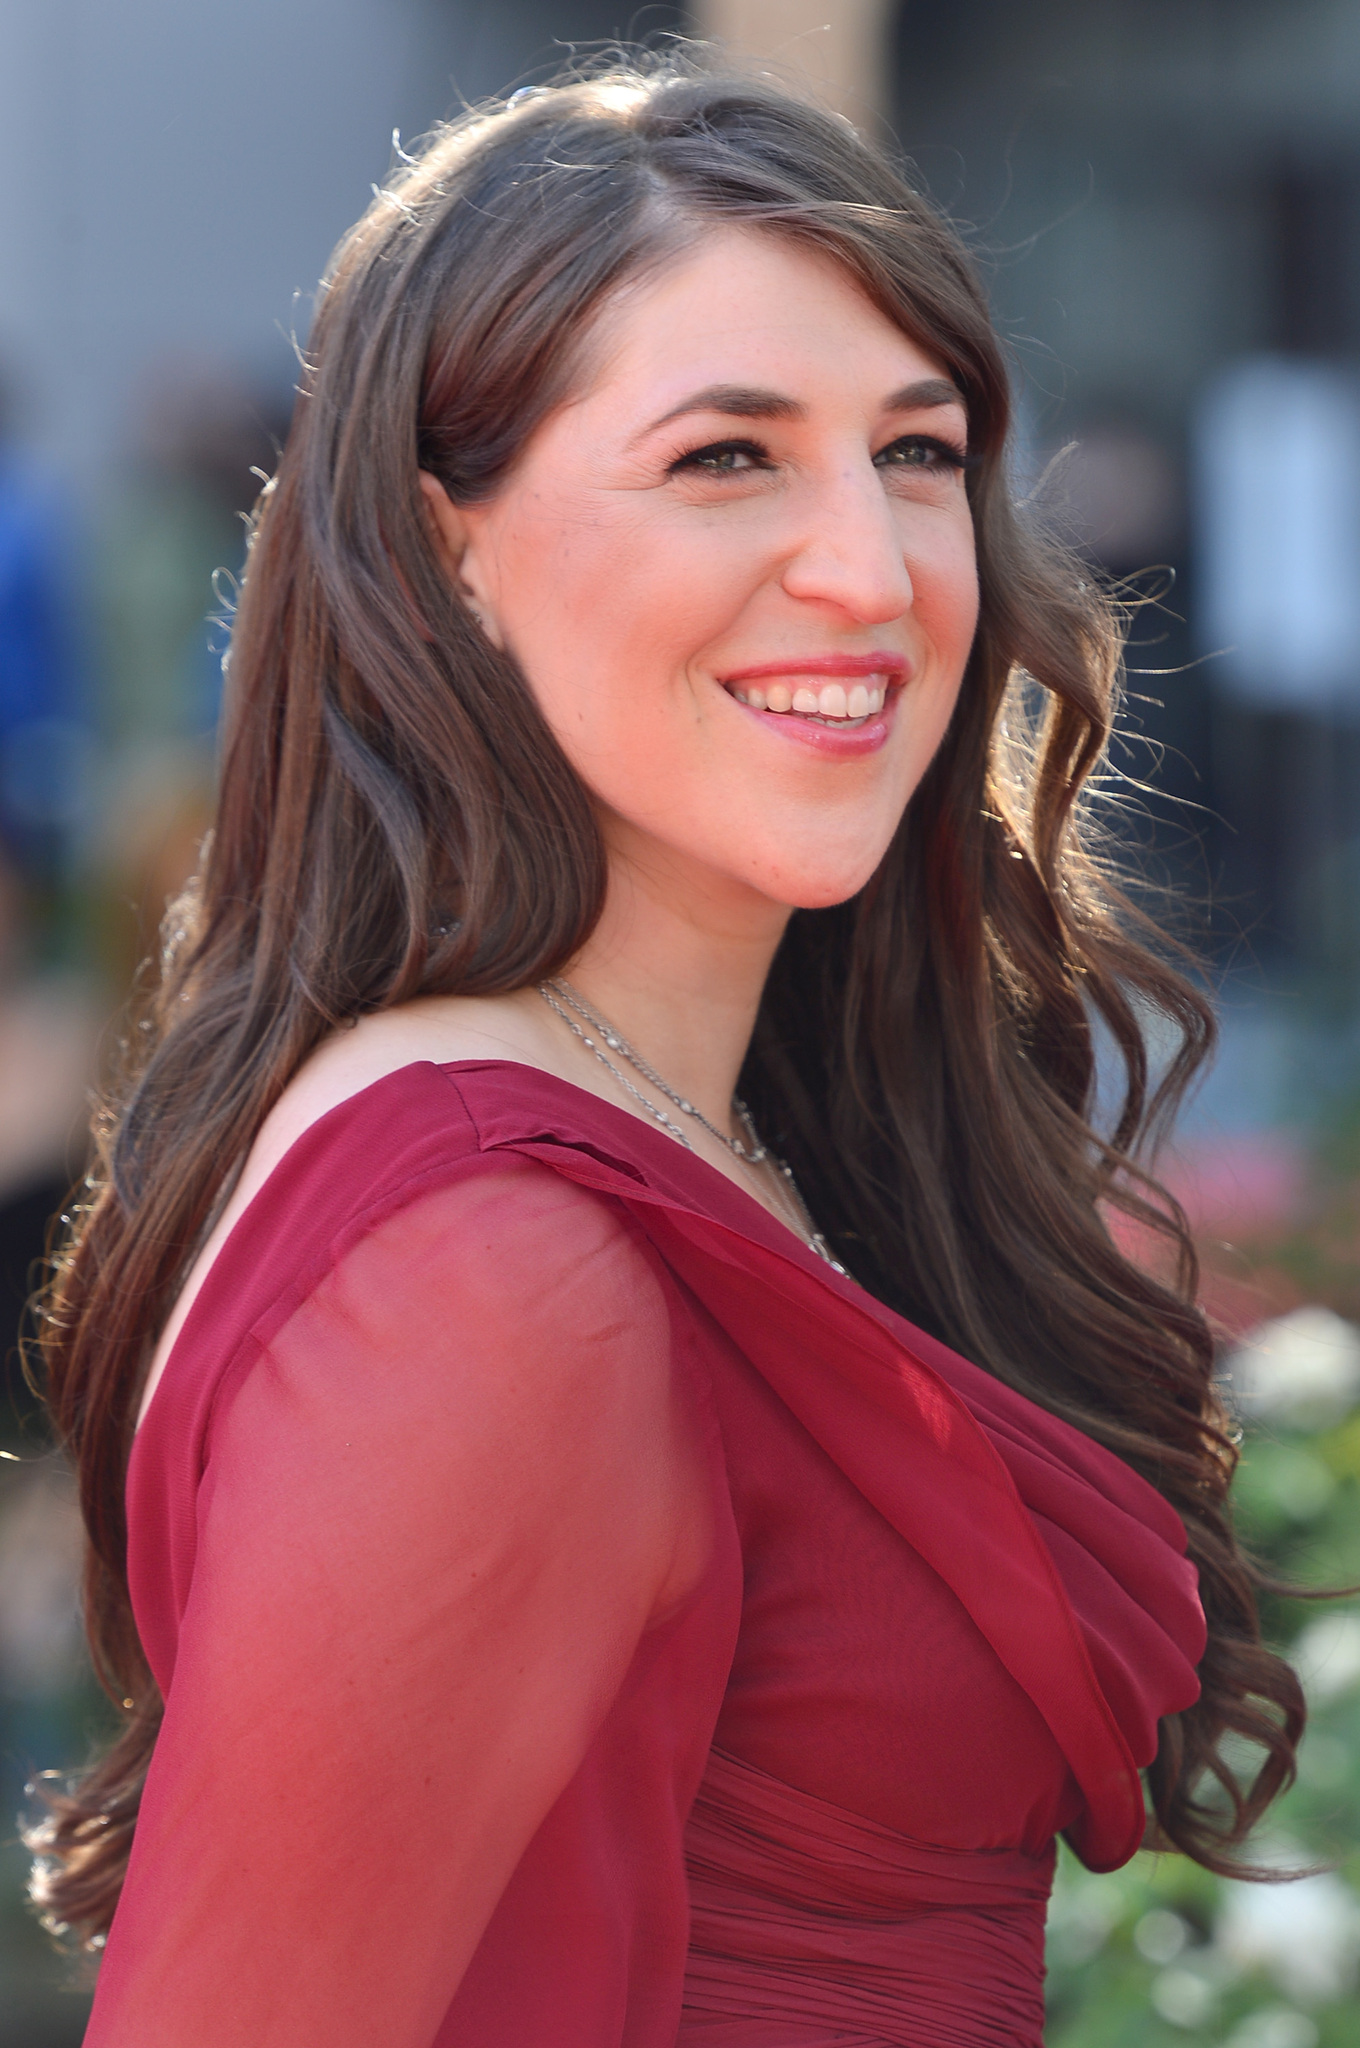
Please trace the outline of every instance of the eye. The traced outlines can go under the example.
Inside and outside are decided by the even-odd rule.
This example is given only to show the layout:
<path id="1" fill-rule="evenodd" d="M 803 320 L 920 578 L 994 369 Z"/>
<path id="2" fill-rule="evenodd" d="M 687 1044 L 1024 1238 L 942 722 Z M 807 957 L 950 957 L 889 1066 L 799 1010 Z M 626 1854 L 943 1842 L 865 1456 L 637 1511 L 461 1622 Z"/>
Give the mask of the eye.
<path id="1" fill-rule="evenodd" d="M 755 442 L 734 440 L 708 444 L 684 454 L 669 465 L 668 473 L 672 475 L 683 472 L 718 477 L 741 474 L 770 467 L 767 451 Z"/>
<path id="2" fill-rule="evenodd" d="M 882 468 L 906 469 L 924 472 L 964 471 L 972 468 L 975 460 L 950 442 L 931 436 L 914 435 L 902 437 L 881 450 L 874 458 L 875 465 Z"/>

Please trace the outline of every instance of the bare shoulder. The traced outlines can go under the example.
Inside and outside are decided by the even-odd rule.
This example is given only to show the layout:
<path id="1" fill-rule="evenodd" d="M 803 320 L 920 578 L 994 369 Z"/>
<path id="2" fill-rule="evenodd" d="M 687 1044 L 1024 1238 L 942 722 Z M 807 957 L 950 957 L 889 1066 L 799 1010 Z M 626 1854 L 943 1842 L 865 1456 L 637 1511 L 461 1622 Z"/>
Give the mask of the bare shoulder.
<path id="1" fill-rule="evenodd" d="M 368 1015 L 326 1039 L 294 1076 L 262 1126 L 242 1172 L 237 1191 L 248 1201 L 292 1144 L 321 1116 L 390 1074 L 415 1063 L 497 1059 L 510 1060 L 556 1072 L 561 1068 L 553 1033 L 543 1027 L 530 992 L 497 997 L 423 998 L 393 1009 Z"/>

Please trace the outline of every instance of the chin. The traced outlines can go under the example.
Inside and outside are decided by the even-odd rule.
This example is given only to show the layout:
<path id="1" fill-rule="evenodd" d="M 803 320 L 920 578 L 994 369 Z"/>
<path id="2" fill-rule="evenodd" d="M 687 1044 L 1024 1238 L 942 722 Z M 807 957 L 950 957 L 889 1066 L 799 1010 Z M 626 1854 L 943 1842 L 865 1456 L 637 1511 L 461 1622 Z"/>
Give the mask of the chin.
<path id="1" fill-rule="evenodd" d="M 902 817 L 899 808 L 864 804 L 858 817 L 810 819 L 807 810 L 792 807 L 775 821 L 763 819 L 748 845 L 748 874 L 758 890 L 791 910 L 832 908 L 858 895 L 877 872 L 892 845 Z M 797 861 L 789 858 L 790 845 L 801 849 Z"/>
<path id="2" fill-rule="evenodd" d="M 809 910 L 830 908 L 849 901 L 865 887 L 877 870 L 882 858 L 880 853 L 874 860 L 820 872 L 813 876 L 783 877 L 772 879 L 766 893 L 790 910 Z"/>
<path id="3" fill-rule="evenodd" d="M 851 900 L 858 894 L 870 877 L 866 875 L 862 880 L 857 881 L 852 885 L 846 885 L 818 892 L 804 892 L 787 906 L 792 910 L 816 910 L 832 908 Z"/>

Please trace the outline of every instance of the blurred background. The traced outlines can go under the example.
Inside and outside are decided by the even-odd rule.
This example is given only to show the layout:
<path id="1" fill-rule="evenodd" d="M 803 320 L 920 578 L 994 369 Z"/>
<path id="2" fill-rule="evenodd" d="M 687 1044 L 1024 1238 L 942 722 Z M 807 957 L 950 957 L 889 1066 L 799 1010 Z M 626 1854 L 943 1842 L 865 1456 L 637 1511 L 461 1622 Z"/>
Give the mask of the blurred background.
<path id="1" fill-rule="evenodd" d="M 191 869 L 210 803 L 221 646 L 250 503 L 287 427 L 296 359 L 327 253 L 405 144 L 468 100 L 530 80 L 606 38 L 707 35 L 813 85 L 911 156 L 919 181 L 969 229 L 1011 350 L 1023 436 L 1018 481 L 1139 607 L 1108 819 L 1180 930 L 1200 947 L 1223 1010 L 1225 1047 L 1165 1167 L 1196 1224 L 1225 1366 L 1246 1430 L 1240 1512 L 1258 1551 L 1306 1584 L 1360 1578 L 1360 0 L 706 0 L 621 14 L 610 0 L 299 0 L 0 0 L 0 472 L 0 1340 L 8 1352 L 0 1441 L 0 2048 L 53 2048 L 80 2040 L 88 1991 L 22 1911 L 23 1859 L 10 1825 L 34 1769 L 79 1761 L 103 1725 L 80 1651 L 74 1586 L 79 1544 L 70 1486 L 46 1444 L 10 1344 L 49 1219 L 81 1169 L 87 1093 L 168 896 Z M 1051 1933 L 1052 2048 L 1203 2041 L 1245 2048 L 1360 2048 L 1360 1609 L 1272 1601 L 1268 1626 L 1302 1670 L 1315 1712 L 1300 1775 L 1258 1851 L 1279 1868 L 1320 1859 L 1331 1867 L 1280 1888 L 1222 1884 L 1169 1857 L 1097 1880 L 1064 1862 Z"/>

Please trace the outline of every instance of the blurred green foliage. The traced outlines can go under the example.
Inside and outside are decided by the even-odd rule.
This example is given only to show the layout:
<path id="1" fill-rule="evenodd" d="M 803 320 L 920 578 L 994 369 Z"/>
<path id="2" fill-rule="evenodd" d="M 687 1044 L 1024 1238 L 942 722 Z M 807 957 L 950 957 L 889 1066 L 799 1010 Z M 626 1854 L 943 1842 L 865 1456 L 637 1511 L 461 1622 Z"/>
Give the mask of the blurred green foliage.
<path id="1" fill-rule="evenodd" d="M 1121 1872 L 1093 1877 L 1063 1848 L 1049 1923 L 1049 2048 L 1190 2048 L 1360 2048 L 1360 1599 L 1318 1602 L 1263 1596 L 1266 1639 L 1289 1655 L 1303 1677 L 1311 1709 L 1295 1786 L 1278 1801 L 1250 1852 L 1274 1867 L 1312 1870 L 1299 1882 L 1263 1885 L 1220 1881 L 1180 1856 L 1142 1854 Z M 1285 1414 L 1259 1417 L 1246 1431 L 1235 1489 L 1237 1524 L 1243 1539 L 1269 1572 L 1302 1587 L 1354 1586 L 1360 1579 L 1360 1408 L 1321 1427 L 1301 1428 Z M 1331 1106 L 1318 1134 L 1305 1201 L 1286 1224 L 1233 1247 L 1204 1246 L 1208 1267 L 1228 1256 L 1233 1272 L 1249 1271 L 1274 1298 L 1319 1306 L 1360 1324 L 1360 1096 Z"/>

